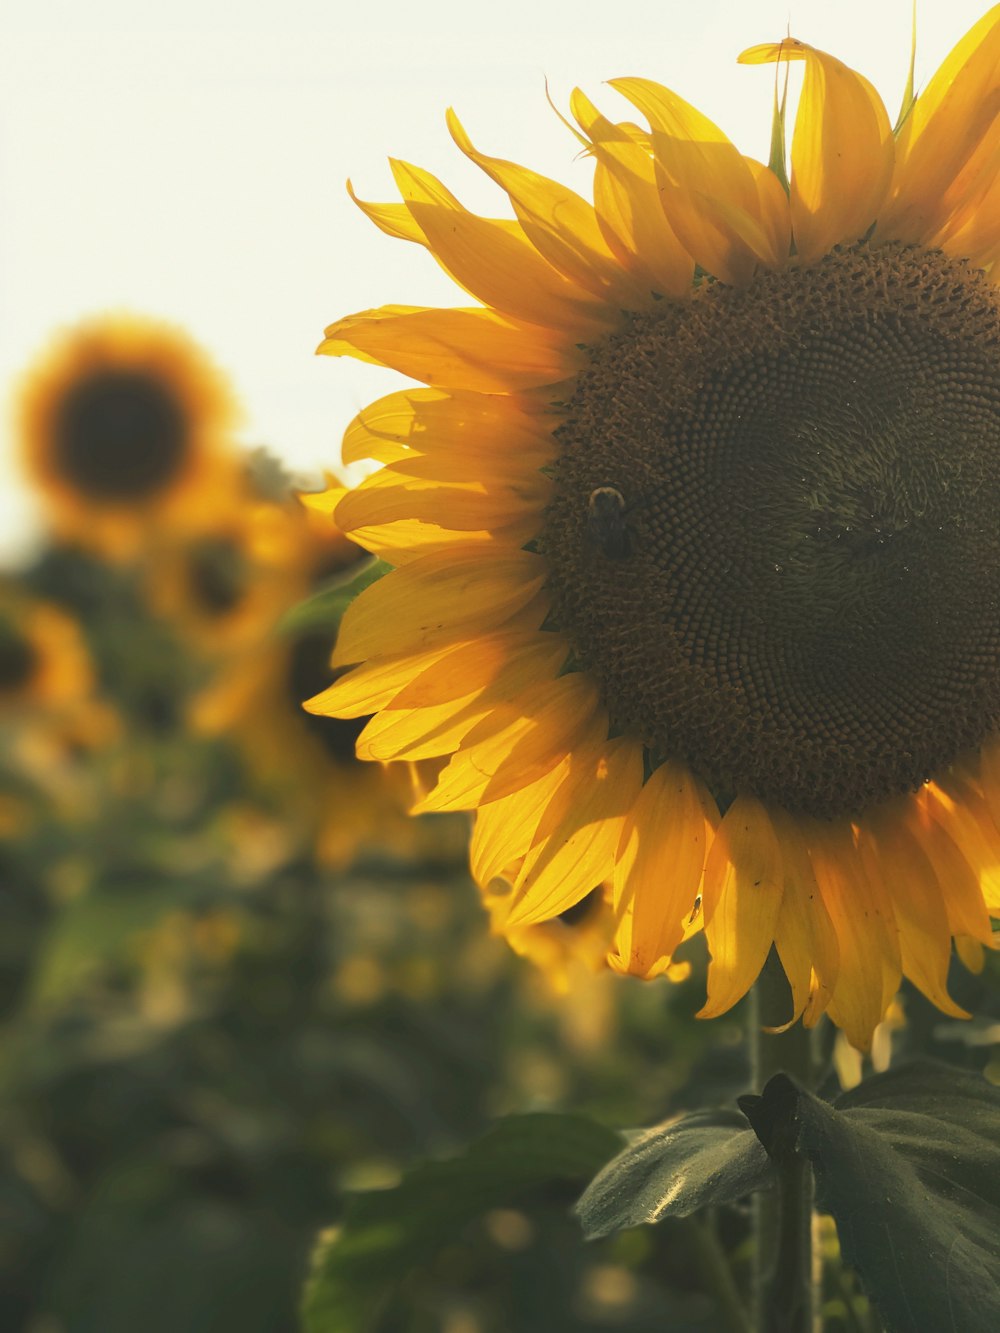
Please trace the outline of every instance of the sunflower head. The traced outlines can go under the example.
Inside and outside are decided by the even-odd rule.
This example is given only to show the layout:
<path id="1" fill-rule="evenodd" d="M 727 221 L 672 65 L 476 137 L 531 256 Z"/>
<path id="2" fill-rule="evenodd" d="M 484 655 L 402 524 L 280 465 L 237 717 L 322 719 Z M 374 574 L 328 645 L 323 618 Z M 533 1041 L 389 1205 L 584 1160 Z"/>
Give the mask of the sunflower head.
<path id="1" fill-rule="evenodd" d="M 865 77 L 793 38 L 744 52 L 743 62 L 799 64 L 804 76 L 788 163 L 779 115 L 770 166 L 743 154 L 718 127 L 672 91 L 642 77 L 611 81 L 630 107 L 616 117 L 574 91 L 569 125 L 595 169 L 592 202 L 534 171 L 480 151 L 449 112 L 455 144 L 501 188 L 514 217 L 477 217 L 428 171 L 392 162 L 403 203 L 360 205 L 382 231 L 421 244 L 479 304 L 444 310 L 390 306 L 332 324 L 319 351 L 382 363 L 425 383 L 375 402 L 347 428 L 343 459 L 383 465 L 335 506 L 337 526 L 394 566 L 345 615 L 334 664 L 352 668 L 310 706 L 367 722 L 357 752 L 376 761 L 437 759 L 438 777 L 417 810 L 476 810 L 472 868 L 481 887 L 510 883 L 493 916 L 508 935 L 565 919 L 600 884 L 610 885 L 610 966 L 646 978 L 664 974 L 685 937 L 704 931 L 711 956 L 705 1017 L 739 1001 L 775 945 L 791 985 L 794 1015 L 812 1025 L 825 1011 L 863 1048 L 905 974 L 947 1013 L 959 1014 L 945 987 L 953 940 L 964 959 L 992 940 L 990 913 L 1000 911 L 1000 308 L 993 276 L 999 254 L 1000 6 L 959 44 L 894 131 L 880 96 Z"/>
<path id="2" fill-rule="evenodd" d="M 79 704 L 91 693 L 94 683 L 93 668 L 79 625 L 59 607 L 9 589 L 0 589 L 0 710 L 23 715 L 24 710 L 59 710 Z"/>
<path id="3" fill-rule="evenodd" d="M 19 426 L 23 459 L 46 504 L 57 535 L 115 556 L 128 555 L 150 537 L 150 526 L 190 531 L 217 505 L 235 470 L 230 440 L 238 416 L 230 390 L 219 372 L 180 330 L 131 315 L 115 315 L 92 320 L 60 336 L 26 376 L 19 403 Z"/>

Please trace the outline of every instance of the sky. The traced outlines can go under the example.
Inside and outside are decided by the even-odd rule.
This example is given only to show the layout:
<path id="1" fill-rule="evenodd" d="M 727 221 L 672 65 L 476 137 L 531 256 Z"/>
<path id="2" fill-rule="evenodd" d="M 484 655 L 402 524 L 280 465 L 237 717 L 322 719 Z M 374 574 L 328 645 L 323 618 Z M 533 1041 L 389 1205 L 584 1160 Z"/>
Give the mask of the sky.
<path id="1" fill-rule="evenodd" d="M 326 325 L 343 314 L 385 303 L 467 304 L 425 251 L 381 235 L 346 196 L 348 176 L 361 197 L 381 201 L 395 197 L 386 158 L 408 159 L 439 174 L 468 207 L 494 215 L 510 213 L 500 192 L 457 151 L 444 125 L 445 108 L 454 106 L 476 146 L 564 180 L 586 195 L 590 172 L 545 97 L 564 110 L 574 85 L 620 119 L 630 110 L 604 82 L 631 73 L 664 82 L 716 120 L 744 152 L 767 159 L 773 74 L 768 67 L 737 67 L 736 54 L 751 44 L 792 34 L 832 52 L 871 78 L 895 117 L 909 60 L 911 0 L 611 0 L 607 3 L 517 0 L 479 7 L 465 1 L 212 0 L 87 0 L 37 0 L 0 22 L 0 383 L 5 425 L 0 441 L 0 561 L 27 554 L 41 531 L 38 505 L 20 475 L 13 418 L 19 380 L 58 330 L 107 310 L 127 310 L 181 324 L 228 375 L 244 408 L 240 444 L 266 446 L 308 485 L 338 466 L 342 429 L 367 402 L 403 383 L 400 376 L 368 365 L 312 355 Z M 983 0 L 919 0 L 917 86 L 988 7 Z"/>

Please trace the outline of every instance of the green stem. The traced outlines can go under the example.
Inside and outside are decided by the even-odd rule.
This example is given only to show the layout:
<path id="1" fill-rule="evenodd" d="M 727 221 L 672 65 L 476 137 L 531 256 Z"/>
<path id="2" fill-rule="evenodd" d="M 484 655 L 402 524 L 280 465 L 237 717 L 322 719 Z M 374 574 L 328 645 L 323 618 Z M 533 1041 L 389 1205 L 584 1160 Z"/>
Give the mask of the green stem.
<path id="1" fill-rule="evenodd" d="M 791 1150 L 773 1161 L 779 1177 L 776 1190 L 755 1196 L 755 1308 L 757 1333 L 812 1333 L 815 1301 L 812 1268 L 812 1175 L 809 1163 Z M 785 1023 L 792 1009 L 789 986 L 773 949 L 754 989 L 751 1010 L 753 1064 L 755 1088 L 759 1093 L 773 1075 L 781 1071 L 792 1076 L 801 1085 L 811 1091 L 815 1080 L 811 1034 L 798 1023 L 778 1034 L 764 1030 Z"/>
<path id="2" fill-rule="evenodd" d="M 728 1260 L 716 1237 L 712 1221 L 710 1216 L 703 1219 L 687 1218 L 697 1255 L 698 1266 L 706 1290 L 715 1297 L 726 1333 L 752 1333 L 750 1329 Z"/>

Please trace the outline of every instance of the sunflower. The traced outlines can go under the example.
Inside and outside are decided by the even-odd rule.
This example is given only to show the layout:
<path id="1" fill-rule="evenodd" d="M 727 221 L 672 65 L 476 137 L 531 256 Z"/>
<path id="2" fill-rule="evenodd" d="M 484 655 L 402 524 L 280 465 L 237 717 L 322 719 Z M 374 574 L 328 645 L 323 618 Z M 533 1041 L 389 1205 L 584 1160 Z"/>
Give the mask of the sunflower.
<path id="1" fill-rule="evenodd" d="M 145 574 L 150 604 L 158 614 L 176 624 L 185 638 L 204 654 L 213 657 L 256 646 L 278 621 L 307 592 L 312 554 L 298 507 L 268 502 L 246 494 L 238 504 L 223 507 L 215 522 L 186 541 L 154 553 Z"/>
<path id="2" fill-rule="evenodd" d="M 19 403 L 19 427 L 24 465 L 44 498 L 56 535 L 116 558 L 128 557 L 160 530 L 193 531 L 217 513 L 220 496 L 230 491 L 236 465 L 230 439 L 237 419 L 236 405 L 226 382 L 201 351 L 180 329 L 129 314 L 96 318 L 62 334 L 27 375 Z"/>
<path id="3" fill-rule="evenodd" d="M 119 726 L 116 712 L 98 694 L 93 663 L 80 624 L 61 608 L 10 583 L 0 584 L 0 730 L 3 734 L 4 758 L 21 768 L 30 767 L 37 773 L 63 767 L 66 759 L 108 744 L 117 737 Z"/>
<path id="4" fill-rule="evenodd" d="M 665 972 L 684 937 L 703 931 L 710 952 L 704 1018 L 725 1012 L 747 992 L 774 945 L 789 981 L 795 1017 L 812 1026 L 826 1012 L 863 1049 L 905 975 L 947 1014 L 962 1014 L 945 987 L 952 946 L 974 966 L 1000 907 L 1000 303 L 992 276 L 1000 248 L 1000 6 L 961 41 L 916 100 L 908 96 L 895 131 L 873 85 L 832 56 L 792 39 L 747 50 L 742 63 L 805 66 L 787 171 L 783 112 L 775 112 L 770 165 L 743 155 L 717 126 L 665 86 L 637 77 L 610 83 L 646 123 L 609 118 L 577 89 L 570 100 L 575 133 L 593 164 L 593 203 L 530 169 L 478 151 L 453 113 L 447 119 L 455 144 L 507 194 L 513 220 L 474 216 L 427 170 L 392 162 L 403 203 L 358 204 L 385 233 L 421 244 L 480 305 L 445 310 L 389 305 L 333 323 L 318 351 L 386 365 L 425 384 L 380 398 L 347 428 L 343 456 L 384 465 L 336 505 L 336 524 L 396 568 L 359 596 L 344 617 L 334 662 L 352 669 L 309 705 L 336 716 L 375 714 L 358 739 L 358 755 L 378 761 L 448 758 L 418 811 L 474 809 L 472 865 L 479 884 L 508 883 L 507 931 L 559 918 L 605 881 L 613 885 L 611 967 L 646 979 Z"/>
<path id="5" fill-rule="evenodd" d="M 0 711 L 21 714 L 37 710 L 57 710 L 75 706 L 91 694 L 94 684 L 92 665 L 78 624 L 56 606 L 6 587 L 0 587 Z"/>
<path id="6" fill-rule="evenodd" d="M 317 858 L 328 868 L 339 869 L 350 863 L 361 849 L 387 849 L 404 856 L 448 852 L 439 832 L 417 831 L 405 812 L 412 799 L 412 774 L 404 767 L 388 772 L 380 766 L 358 764 L 354 746 L 364 722 L 316 717 L 302 711 L 301 699 L 330 683 L 335 675 L 330 665 L 335 630 L 318 626 L 297 628 L 280 622 L 311 587 L 334 574 L 346 575 L 365 554 L 333 527 L 324 498 L 306 494 L 293 507 L 280 509 L 285 523 L 279 544 L 269 523 L 261 525 L 261 514 L 245 516 L 261 557 L 266 546 L 274 564 L 268 588 L 262 561 L 248 583 L 247 597 L 258 613 L 244 615 L 241 632 L 219 633 L 217 675 L 192 703 L 191 722 L 203 734 L 232 736 L 262 789 L 283 809 L 297 836 L 315 847 Z"/>

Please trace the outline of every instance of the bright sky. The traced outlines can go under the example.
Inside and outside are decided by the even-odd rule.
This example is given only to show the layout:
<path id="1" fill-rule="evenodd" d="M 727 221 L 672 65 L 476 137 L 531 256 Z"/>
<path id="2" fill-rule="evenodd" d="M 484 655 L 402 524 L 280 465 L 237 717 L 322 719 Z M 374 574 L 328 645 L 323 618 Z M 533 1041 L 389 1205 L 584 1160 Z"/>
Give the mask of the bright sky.
<path id="1" fill-rule="evenodd" d="M 161 6 L 134 0 L 35 0 L 3 23 L 0 52 L 0 388 L 8 404 L 18 376 L 58 328 L 107 309 L 127 309 L 181 323 L 229 374 L 245 407 L 245 444 L 266 444 L 294 470 L 307 476 L 337 465 L 342 428 L 356 411 L 400 379 L 364 364 L 312 356 L 324 326 L 339 315 L 386 302 L 448 304 L 463 300 L 426 253 L 380 234 L 348 200 L 343 184 L 349 175 L 362 198 L 393 198 L 386 156 L 402 157 L 435 171 L 473 209 L 503 213 L 500 193 L 455 149 L 444 126 L 444 109 L 453 104 L 477 146 L 568 181 L 586 194 L 588 174 L 573 140 L 545 103 L 545 80 L 561 109 L 576 83 L 609 112 L 628 110 L 603 81 L 632 73 L 666 82 L 720 123 L 744 150 L 766 159 L 772 89 L 770 69 L 737 67 L 734 57 L 746 46 L 792 33 L 832 52 L 870 77 L 896 115 L 909 54 L 910 0 L 562 0 L 508 0 L 478 7 L 465 0 L 351 0 L 173 0 Z M 985 0 L 919 0 L 918 85 L 987 7 Z M 18 478 L 10 425 L 0 440 L 0 559 L 26 549 L 38 527 L 34 500 Z"/>

